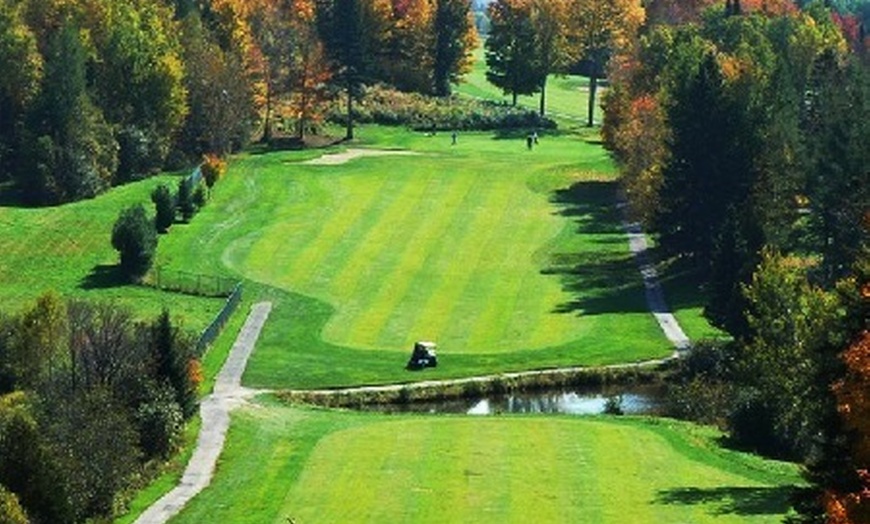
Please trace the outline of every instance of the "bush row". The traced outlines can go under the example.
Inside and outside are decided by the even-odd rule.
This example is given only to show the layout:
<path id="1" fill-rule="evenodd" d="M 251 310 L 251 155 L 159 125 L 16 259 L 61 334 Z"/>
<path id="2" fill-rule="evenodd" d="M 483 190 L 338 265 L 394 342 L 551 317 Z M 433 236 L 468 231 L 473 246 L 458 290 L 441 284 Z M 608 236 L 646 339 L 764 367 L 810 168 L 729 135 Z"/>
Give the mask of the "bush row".
<path id="1" fill-rule="evenodd" d="M 214 155 L 206 155 L 201 166 L 190 175 L 181 179 L 174 195 L 167 185 L 163 184 L 155 188 L 151 195 L 151 199 L 155 206 L 155 216 L 153 220 L 149 220 L 143 204 L 136 204 L 122 210 L 114 225 L 112 235 L 112 245 L 120 254 L 120 270 L 127 279 L 134 282 L 140 281 L 152 266 L 158 242 L 158 233 L 168 233 L 168 228 L 180 218 L 184 222 L 189 222 L 193 217 L 207 202 L 211 189 L 224 173 L 227 165 L 224 160 Z"/>
<path id="2" fill-rule="evenodd" d="M 498 103 L 455 96 L 443 98 L 431 97 L 415 93 L 406 93 L 379 86 L 373 86 L 365 89 L 362 99 L 354 108 L 354 118 L 356 122 L 406 126 L 419 131 L 450 130 L 485 130 L 525 128 L 551 129 L 556 127 L 555 122 L 528 109 L 510 106 Z M 343 106 L 335 105 L 330 110 L 327 117 L 331 122 L 344 123 L 346 119 L 346 110 Z"/>

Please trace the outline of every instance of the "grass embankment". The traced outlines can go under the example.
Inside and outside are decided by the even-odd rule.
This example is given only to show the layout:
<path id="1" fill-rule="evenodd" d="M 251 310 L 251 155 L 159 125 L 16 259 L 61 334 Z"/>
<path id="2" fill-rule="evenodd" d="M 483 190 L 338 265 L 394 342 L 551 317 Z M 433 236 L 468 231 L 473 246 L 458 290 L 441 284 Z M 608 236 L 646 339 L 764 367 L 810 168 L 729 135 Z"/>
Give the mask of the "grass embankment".
<path id="1" fill-rule="evenodd" d="M 131 307 L 140 318 L 153 318 L 165 307 L 188 328 L 198 332 L 207 325 L 222 305 L 222 299 L 209 299 L 162 292 L 144 287 L 125 284 L 116 271 L 118 255 L 111 245 L 111 231 L 120 209 L 139 202 L 153 213 L 149 194 L 159 182 L 177 186 L 177 177 L 163 176 L 116 188 L 94 199 L 55 207 L 27 208 L 4 204 L 0 209 L 0 221 L 3 233 L 0 238 L 0 310 L 14 312 L 30 306 L 40 294 L 52 290 L 64 296 L 117 302 Z M 180 234 L 188 225 L 174 225 L 171 234 Z"/>
<path id="2" fill-rule="evenodd" d="M 596 417 L 519 417 L 387 416 L 346 412 L 314 411 L 275 406 L 254 406 L 235 412 L 227 444 L 211 487 L 194 500 L 172 523 L 215 521 L 239 523 L 328 522 L 776 522 L 787 511 L 789 486 L 799 482 L 797 467 L 719 448 L 716 431 L 667 420 L 619 419 Z"/>
<path id="3" fill-rule="evenodd" d="M 646 308 L 641 280 L 629 252 L 614 205 L 615 172 L 604 150 L 574 136 L 546 135 L 534 151 L 527 151 L 522 138 L 466 133 L 451 147 L 449 135 L 429 137 L 394 129 L 367 128 L 358 132 L 373 147 L 410 149 L 419 155 L 359 158 L 342 165 L 307 165 L 301 161 L 321 154 L 313 151 L 249 154 L 234 162 L 210 204 L 182 235 L 170 235 L 160 246 L 161 261 L 175 268 L 211 267 L 219 260 L 232 272 L 261 284 L 258 290 L 276 303 L 246 374 L 246 385 L 261 387 L 315 387 L 405 381 L 420 378 L 401 369 L 414 340 L 432 339 L 438 341 L 444 365 L 425 374 L 426 378 L 452 377 L 532 368 L 637 361 L 669 354 L 668 345 Z"/>

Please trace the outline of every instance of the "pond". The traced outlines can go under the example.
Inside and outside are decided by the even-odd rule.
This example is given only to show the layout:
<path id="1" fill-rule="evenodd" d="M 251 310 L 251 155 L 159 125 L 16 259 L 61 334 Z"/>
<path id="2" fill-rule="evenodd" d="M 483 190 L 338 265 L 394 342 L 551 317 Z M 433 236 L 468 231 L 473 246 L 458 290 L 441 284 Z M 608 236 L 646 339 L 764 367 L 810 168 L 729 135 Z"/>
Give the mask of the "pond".
<path id="1" fill-rule="evenodd" d="M 660 414 L 663 400 L 663 393 L 661 385 L 620 385 L 620 386 L 573 388 L 569 389 L 522 392 L 435 401 L 415 402 L 404 404 L 390 404 L 368 405 L 361 409 L 386 413 L 411 413 L 489 415 L 508 414 L 557 414 L 584 415 L 605 413 L 609 402 L 611 407 L 618 406 L 624 414 Z"/>

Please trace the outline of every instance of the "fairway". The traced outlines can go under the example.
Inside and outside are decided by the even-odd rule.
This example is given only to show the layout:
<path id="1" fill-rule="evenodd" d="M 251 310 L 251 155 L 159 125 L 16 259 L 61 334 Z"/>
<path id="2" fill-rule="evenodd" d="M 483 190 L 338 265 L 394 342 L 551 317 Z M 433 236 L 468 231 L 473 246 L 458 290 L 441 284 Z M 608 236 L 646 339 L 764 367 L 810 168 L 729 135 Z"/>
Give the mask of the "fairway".
<path id="1" fill-rule="evenodd" d="M 434 340 L 452 365 L 434 371 L 433 376 L 456 376 L 546 366 L 635 361 L 667 355 L 671 350 L 645 305 L 641 279 L 630 253 L 615 205 L 616 184 L 613 167 L 602 149 L 575 136 L 544 136 L 535 150 L 528 152 L 522 137 L 503 137 L 486 133 L 465 133 L 453 147 L 449 135 L 429 137 L 395 129 L 365 128 L 369 148 L 416 153 L 355 158 L 344 164 L 309 164 L 324 152 L 308 151 L 250 155 L 235 161 L 211 203 L 185 233 L 170 236 L 160 245 L 160 261 L 174 268 L 208 267 L 219 259 L 232 271 L 273 291 L 277 304 L 247 371 L 245 382 L 252 386 L 301 387 L 409 380 L 402 369 L 409 348 L 417 340 Z"/>
<path id="2" fill-rule="evenodd" d="M 284 523 L 289 517 L 300 523 L 365 522 L 693 522 L 779 522 L 787 509 L 789 486 L 800 481 L 796 467 L 718 448 L 715 431 L 667 420 L 622 419 L 575 417 L 519 417 L 477 418 L 456 416 L 404 417 L 316 411 L 256 406 L 234 413 L 228 444 L 211 487 L 196 498 L 172 523 L 215 521 L 242 523 Z"/>

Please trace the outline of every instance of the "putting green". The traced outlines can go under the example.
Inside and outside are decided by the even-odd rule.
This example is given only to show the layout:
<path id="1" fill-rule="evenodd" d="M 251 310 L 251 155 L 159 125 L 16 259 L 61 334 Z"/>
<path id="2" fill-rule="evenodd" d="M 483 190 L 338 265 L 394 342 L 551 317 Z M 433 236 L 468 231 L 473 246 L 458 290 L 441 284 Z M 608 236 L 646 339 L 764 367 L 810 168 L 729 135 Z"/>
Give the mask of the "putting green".
<path id="1" fill-rule="evenodd" d="M 789 485 L 799 482 L 797 467 L 717 448 L 715 430 L 664 420 L 569 417 L 404 417 L 305 411 L 280 407 L 257 407 L 235 414 L 227 445 L 211 487 L 196 498 L 173 522 L 221 521 L 239 523 L 288 522 L 310 523 L 355 522 L 693 522 L 779 522 L 788 508 Z"/>

